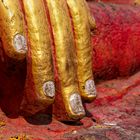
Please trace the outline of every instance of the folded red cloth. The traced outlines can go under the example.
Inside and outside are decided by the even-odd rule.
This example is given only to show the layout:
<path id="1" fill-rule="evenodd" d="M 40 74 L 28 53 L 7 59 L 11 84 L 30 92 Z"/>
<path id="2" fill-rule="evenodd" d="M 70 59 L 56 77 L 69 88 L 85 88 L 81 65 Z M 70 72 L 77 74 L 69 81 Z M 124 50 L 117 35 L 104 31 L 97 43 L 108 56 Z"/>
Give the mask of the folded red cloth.
<path id="1" fill-rule="evenodd" d="M 97 29 L 92 33 L 93 55 L 93 63 L 94 75 L 97 80 L 99 78 L 104 79 L 109 79 L 114 78 L 118 76 L 127 76 L 133 73 L 138 70 L 140 70 L 140 16 L 140 7 L 138 6 L 122 5 L 108 4 L 98 3 L 89 2 L 89 6 L 91 10 L 91 12 L 94 17 L 96 21 Z"/>

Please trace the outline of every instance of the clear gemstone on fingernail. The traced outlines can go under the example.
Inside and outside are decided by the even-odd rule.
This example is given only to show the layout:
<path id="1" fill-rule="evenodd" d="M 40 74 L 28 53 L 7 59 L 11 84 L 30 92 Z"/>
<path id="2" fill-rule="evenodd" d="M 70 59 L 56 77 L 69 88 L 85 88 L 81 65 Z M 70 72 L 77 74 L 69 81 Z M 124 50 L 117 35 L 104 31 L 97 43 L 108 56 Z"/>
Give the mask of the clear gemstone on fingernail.
<path id="1" fill-rule="evenodd" d="M 43 86 L 43 90 L 46 96 L 53 98 L 55 95 L 55 86 L 53 81 L 50 81 L 46 82 Z"/>
<path id="2" fill-rule="evenodd" d="M 83 106 L 82 103 L 80 95 L 76 93 L 75 93 L 71 95 L 70 96 L 70 104 L 72 111 L 76 114 L 85 114 L 85 111 Z"/>
<path id="3" fill-rule="evenodd" d="M 96 90 L 96 89 L 95 85 L 94 80 L 87 80 L 85 84 L 85 90 L 88 95 L 91 95 L 96 96 L 97 95 Z"/>
<path id="4" fill-rule="evenodd" d="M 27 49 L 27 42 L 24 36 L 20 34 L 16 34 L 14 37 L 14 41 L 13 39 L 14 43 L 14 46 L 17 52 L 24 53 L 26 53 Z"/>

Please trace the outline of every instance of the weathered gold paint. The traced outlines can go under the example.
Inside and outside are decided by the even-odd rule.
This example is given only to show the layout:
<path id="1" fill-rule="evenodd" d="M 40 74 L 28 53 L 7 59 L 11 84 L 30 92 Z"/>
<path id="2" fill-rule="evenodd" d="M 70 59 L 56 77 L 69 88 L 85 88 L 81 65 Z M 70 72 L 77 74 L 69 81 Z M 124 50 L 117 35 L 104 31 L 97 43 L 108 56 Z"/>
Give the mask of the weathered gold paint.
<path id="1" fill-rule="evenodd" d="M 63 98 L 66 110 L 69 116 L 74 119 L 80 118 L 84 116 L 84 113 L 79 114 L 75 114 L 72 110 L 70 106 L 70 96 L 75 93 L 79 93 L 77 82 L 76 70 L 75 61 L 75 56 L 74 51 L 75 53 L 74 44 L 74 39 L 72 29 L 72 27 L 68 11 L 67 5 L 65 0 L 46 0 L 50 15 L 51 23 L 53 32 L 55 48 L 56 52 L 56 58 L 58 70 L 59 77 L 61 89 L 63 91 L 61 91 Z"/>
<path id="2" fill-rule="evenodd" d="M 15 59 L 20 60 L 25 58 L 26 52 L 17 52 L 15 48 L 14 47 L 14 41 L 13 43 L 14 37 L 17 33 L 18 34 L 25 36 L 24 26 L 24 22 L 22 13 L 20 9 L 20 5 L 18 0 L 0 0 L 0 37 L 2 40 L 3 45 L 5 52 L 10 58 L 14 58 Z"/>
<path id="3" fill-rule="evenodd" d="M 50 33 L 48 27 L 48 21 L 46 16 L 45 9 L 44 5 L 43 0 L 23 0 L 23 3 L 25 12 L 25 16 L 27 23 L 28 36 L 29 50 L 29 55 L 27 61 L 31 61 L 31 66 L 26 67 L 33 67 L 32 68 L 31 72 L 30 70 L 31 69 L 27 70 L 29 74 L 32 74 L 35 88 L 35 93 L 31 93 L 38 97 L 37 101 L 41 102 L 43 104 L 50 104 L 52 103 L 54 98 L 50 98 L 45 95 L 48 93 L 44 93 L 43 89 L 43 85 L 47 82 L 50 81 L 54 81 L 53 74 L 53 66 L 52 59 L 51 46 L 51 42 Z M 31 87 L 27 86 L 30 88 L 33 88 Z"/>
<path id="4" fill-rule="evenodd" d="M 89 95 L 86 93 L 85 88 L 85 84 L 87 80 L 92 79 L 93 79 L 92 64 L 92 53 L 91 55 L 92 50 L 91 45 L 91 41 L 90 32 L 91 26 L 94 26 L 94 21 L 91 20 L 90 14 L 87 8 L 86 3 L 84 0 L 66 0 L 69 8 L 70 10 L 71 15 L 74 28 L 75 42 L 76 46 L 77 60 L 77 69 L 78 67 L 77 73 L 78 77 L 79 87 L 81 94 L 84 98 L 84 99 L 91 100 L 95 98 L 95 96 Z"/>

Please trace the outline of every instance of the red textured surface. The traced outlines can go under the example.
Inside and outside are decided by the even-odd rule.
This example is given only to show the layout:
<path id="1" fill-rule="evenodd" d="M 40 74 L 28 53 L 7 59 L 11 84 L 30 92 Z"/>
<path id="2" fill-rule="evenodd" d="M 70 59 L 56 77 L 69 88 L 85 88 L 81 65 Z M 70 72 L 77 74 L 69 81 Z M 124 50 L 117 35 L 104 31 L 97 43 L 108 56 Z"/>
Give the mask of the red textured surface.
<path id="1" fill-rule="evenodd" d="M 21 117 L 17 118 L 10 118 L 6 117 L 4 113 L 0 110 L 0 139 L 4 140 L 8 140 L 12 136 L 20 136 L 26 135 L 26 137 L 32 140 L 48 140 L 52 139 L 52 140 L 56 139 L 57 140 L 70 139 L 87 140 L 85 139 L 92 140 L 95 138 L 97 140 L 106 140 L 110 139 L 121 140 L 136 140 L 140 139 L 140 118 L 139 120 L 140 114 L 140 71 L 138 73 L 128 78 L 112 80 L 104 82 L 97 84 L 98 97 L 94 102 L 90 104 L 86 104 L 87 111 L 87 117 L 86 117 L 76 124 L 67 123 L 67 124 L 62 123 L 54 119 L 51 119 L 51 117 L 44 114 L 42 114 L 29 118 L 25 118 Z"/>
<path id="2" fill-rule="evenodd" d="M 95 18 L 97 26 L 97 30 L 93 34 L 92 40 L 93 48 L 93 66 L 95 78 L 98 79 L 114 78 L 118 76 L 125 76 L 130 74 L 140 69 L 140 15 L 140 7 L 138 6 L 120 5 L 110 4 L 106 4 L 100 3 L 96 4 L 92 2 L 89 2 L 89 6 L 92 14 Z"/>
<path id="3" fill-rule="evenodd" d="M 90 1 L 103 2 L 111 3 L 122 4 L 135 4 L 136 0 L 92 0 Z"/>

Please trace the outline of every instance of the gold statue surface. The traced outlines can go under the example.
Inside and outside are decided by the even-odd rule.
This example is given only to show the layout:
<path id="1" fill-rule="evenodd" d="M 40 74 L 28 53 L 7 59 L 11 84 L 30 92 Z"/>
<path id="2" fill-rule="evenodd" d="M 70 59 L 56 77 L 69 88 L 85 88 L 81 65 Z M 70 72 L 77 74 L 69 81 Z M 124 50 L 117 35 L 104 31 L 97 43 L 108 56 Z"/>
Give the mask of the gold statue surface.
<path id="1" fill-rule="evenodd" d="M 84 108 L 82 104 L 82 100 L 88 101 L 92 101 L 96 96 L 96 92 L 95 85 L 93 77 L 92 64 L 91 44 L 90 35 L 90 30 L 95 27 L 95 21 L 91 16 L 85 0 L 11 0 L 0 0 L 0 37 L 2 41 L 2 45 L 5 53 L 10 59 L 20 62 L 26 59 L 27 63 L 27 71 L 25 87 L 24 92 L 24 97 L 20 108 L 25 111 L 34 114 L 43 109 L 54 103 L 55 97 L 55 93 L 59 90 L 61 94 L 65 109 L 68 115 L 72 119 L 78 119 L 82 118 L 85 114 Z"/>

